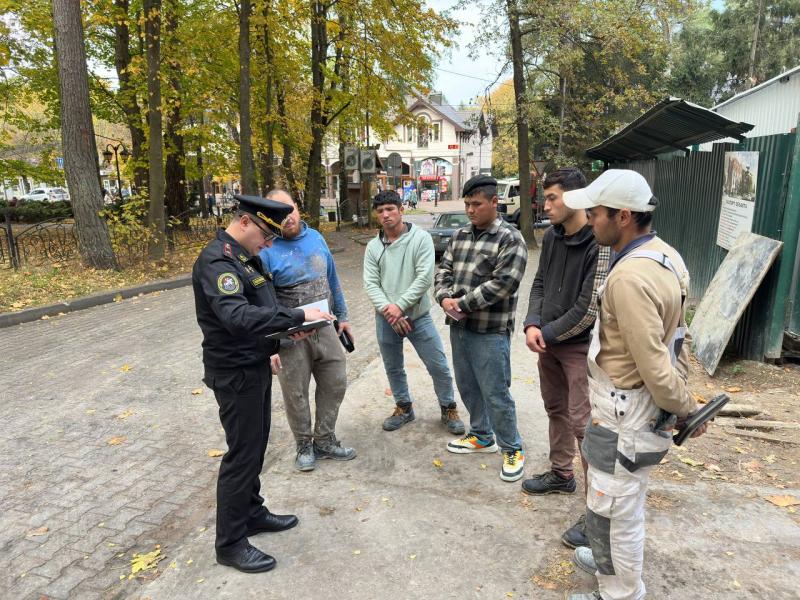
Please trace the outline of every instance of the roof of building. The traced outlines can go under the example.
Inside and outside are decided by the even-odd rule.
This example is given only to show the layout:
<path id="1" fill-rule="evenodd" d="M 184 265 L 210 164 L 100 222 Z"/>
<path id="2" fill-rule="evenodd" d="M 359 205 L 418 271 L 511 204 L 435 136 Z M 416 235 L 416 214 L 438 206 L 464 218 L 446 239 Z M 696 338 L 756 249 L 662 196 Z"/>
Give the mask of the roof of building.
<path id="1" fill-rule="evenodd" d="M 586 151 L 587 157 L 603 160 L 607 162 L 652 159 L 665 152 L 683 151 L 689 146 L 731 137 L 743 139 L 743 134 L 753 129 L 753 125 L 732 121 L 710 110 L 678 98 L 670 97 L 658 103 L 635 120 L 607 139 Z"/>
<path id="2" fill-rule="evenodd" d="M 410 110 L 420 105 L 438 113 L 449 121 L 455 126 L 457 131 L 471 130 L 475 127 L 468 123 L 469 118 L 477 111 L 473 110 L 458 110 L 448 104 L 446 98 L 441 96 L 441 103 L 435 102 L 429 97 L 417 97 L 411 96 L 407 105 L 407 109 Z"/>
<path id="3" fill-rule="evenodd" d="M 738 101 L 745 97 L 774 84 L 785 78 L 791 77 L 793 75 L 800 72 L 800 65 L 797 66 L 782 73 L 754 87 L 735 95 L 727 100 L 718 104 L 710 109 L 714 111 L 719 108 Z"/>

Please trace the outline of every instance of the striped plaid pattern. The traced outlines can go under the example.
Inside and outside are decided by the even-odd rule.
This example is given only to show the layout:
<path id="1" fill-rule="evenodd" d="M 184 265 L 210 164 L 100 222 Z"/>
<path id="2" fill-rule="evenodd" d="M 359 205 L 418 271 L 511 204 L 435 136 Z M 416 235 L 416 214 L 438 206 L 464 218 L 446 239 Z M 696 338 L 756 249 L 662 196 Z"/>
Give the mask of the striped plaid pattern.
<path id="1" fill-rule="evenodd" d="M 439 305 L 446 298 L 460 298 L 459 307 L 468 314 L 466 319 L 456 322 L 448 318 L 448 324 L 456 324 L 478 333 L 509 333 L 513 331 L 518 288 L 524 274 L 527 262 L 527 247 L 521 233 L 498 217 L 489 228 L 477 234 L 472 224 L 456 231 L 443 256 L 435 278 L 435 297 Z"/>
<path id="2" fill-rule="evenodd" d="M 572 328 L 556 338 L 560 342 L 564 341 L 578 335 L 587 329 L 593 326 L 599 310 L 598 300 L 600 287 L 603 285 L 607 276 L 611 253 L 610 246 L 597 245 L 598 253 L 596 267 L 593 282 L 592 296 L 586 312 L 581 320 Z"/>

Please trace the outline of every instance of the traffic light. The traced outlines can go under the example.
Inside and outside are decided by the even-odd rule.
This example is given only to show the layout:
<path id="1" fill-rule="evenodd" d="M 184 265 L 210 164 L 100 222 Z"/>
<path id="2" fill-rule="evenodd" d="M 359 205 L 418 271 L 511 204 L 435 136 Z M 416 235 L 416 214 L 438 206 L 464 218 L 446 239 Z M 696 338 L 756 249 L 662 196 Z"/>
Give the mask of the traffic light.
<path id="1" fill-rule="evenodd" d="M 346 146 L 344 153 L 344 166 L 346 171 L 353 171 L 359 169 L 359 149 L 354 146 Z"/>
<path id="2" fill-rule="evenodd" d="M 374 149 L 365 149 L 360 151 L 360 167 L 359 169 L 362 174 L 372 174 L 376 172 L 377 154 Z"/>

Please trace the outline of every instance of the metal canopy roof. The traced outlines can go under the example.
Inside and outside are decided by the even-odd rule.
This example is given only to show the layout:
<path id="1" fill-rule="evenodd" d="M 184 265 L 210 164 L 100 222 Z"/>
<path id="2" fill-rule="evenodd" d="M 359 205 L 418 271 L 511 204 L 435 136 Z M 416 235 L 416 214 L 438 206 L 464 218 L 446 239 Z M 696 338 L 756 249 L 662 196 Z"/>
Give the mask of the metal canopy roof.
<path id="1" fill-rule="evenodd" d="M 586 155 L 591 158 L 611 162 L 653 159 L 659 154 L 676 151 L 685 151 L 688 146 L 733 137 L 740 140 L 744 139 L 744 133 L 753 129 L 754 125 L 732 121 L 712 111 L 678 98 L 670 97 L 660 102 L 618 132 L 601 143 L 587 150 Z"/>

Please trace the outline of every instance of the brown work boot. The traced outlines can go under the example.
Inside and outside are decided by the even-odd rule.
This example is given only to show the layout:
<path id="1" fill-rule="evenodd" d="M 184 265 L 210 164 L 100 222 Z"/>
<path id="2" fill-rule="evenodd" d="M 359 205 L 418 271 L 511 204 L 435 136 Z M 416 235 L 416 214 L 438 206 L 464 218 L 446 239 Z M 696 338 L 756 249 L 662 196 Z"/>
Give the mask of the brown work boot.
<path id="1" fill-rule="evenodd" d="M 383 421 L 383 429 L 387 431 L 393 431 L 398 429 L 407 423 L 413 421 L 415 417 L 412 405 L 411 404 L 404 406 L 396 406 L 392 415 Z"/>
<path id="2" fill-rule="evenodd" d="M 447 429 L 451 433 L 455 435 L 461 435 L 465 433 L 465 427 L 460 417 L 457 409 L 455 403 L 447 407 L 443 406 L 441 408 L 441 422 Z"/>

